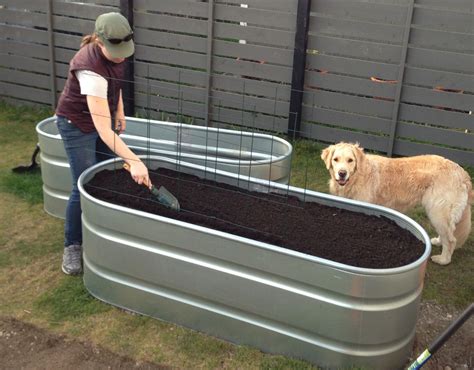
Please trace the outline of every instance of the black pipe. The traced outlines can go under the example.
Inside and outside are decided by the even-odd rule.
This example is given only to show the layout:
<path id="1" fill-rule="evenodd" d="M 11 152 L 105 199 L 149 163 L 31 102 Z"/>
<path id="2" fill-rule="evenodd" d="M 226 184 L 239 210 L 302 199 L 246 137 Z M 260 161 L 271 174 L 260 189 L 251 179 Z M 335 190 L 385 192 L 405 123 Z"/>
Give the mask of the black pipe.
<path id="1" fill-rule="evenodd" d="M 311 0 L 298 0 L 298 4 L 296 22 L 295 42 L 293 62 L 292 81 L 290 103 L 290 109 L 288 121 L 288 135 L 293 138 L 298 137 L 300 132 L 302 109 L 303 96 L 306 61 L 306 54 L 308 39 L 309 22 L 311 5 Z"/>
<path id="2" fill-rule="evenodd" d="M 433 341 L 428 350 L 432 354 L 436 352 L 464 323 L 474 312 L 474 303 L 473 303 L 453 322 L 452 322 L 450 326 L 434 341 Z"/>
<path id="3" fill-rule="evenodd" d="M 134 56 L 132 55 L 131 57 L 127 58 L 125 62 L 126 64 L 124 82 L 122 85 L 122 96 L 124 104 L 124 111 L 126 116 L 134 116 L 135 112 L 134 85 Z M 133 11 L 134 7 L 133 0 L 120 0 L 120 10 L 122 14 L 128 21 L 133 31 L 134 25 L 134 15 Z"/>
<path id="4" fill-rule="evenodd" d="M 420 369 L 445 342 L 455 333 L 474 312 L 474 303 L 471 303 L 471 305 L 453 322 L 451 324 L 441 335 L 434 340 L 431 344 L 408 368 L 408 370 L 415 370 Z"/>

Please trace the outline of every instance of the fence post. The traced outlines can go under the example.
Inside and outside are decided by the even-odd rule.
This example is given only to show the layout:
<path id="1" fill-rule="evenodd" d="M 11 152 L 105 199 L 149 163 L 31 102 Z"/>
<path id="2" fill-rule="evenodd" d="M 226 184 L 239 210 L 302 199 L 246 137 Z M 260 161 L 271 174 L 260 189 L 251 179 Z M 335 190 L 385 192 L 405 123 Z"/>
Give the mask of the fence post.
<path id="1" fill-rule="evenodd" d="M 396 136 L 396 131 L 398 123 L 399 112 L 400 106 L 400 102 L 403 85 L 404 75 L 406 67 L 406 62 L 408 47 L 409 40 L 414 8 L 414 4 L 415 0 L 411 0 L 408 6 L 405 27 L 404 36 L 402 42 L 402 51 L 400 59 L 398 78 L 397 80 L 398 82 L 394 101 L 393 105 L 391 126 L 390 135 L 387 152 L 387 154 L 390 158 L 393 154 L 393 150 L 395 142 Z"/>
<path id="2" fill-rule="evenodd" d="M 50 67 L 50 75 L 51 97 L 51 106 L 53 110 L 55 110 L 57 101 L 56 96 L 57 89 L 56 80 L 56 68 L 54 36 L 53 19 L 53 5 L 52 0 L 48 0 L 47 5 L 48 32 L 49 55 Z"/>
<path id="3" fill-rule="evenodd" d="M 294 138 L 298 137 L 300 132 L 304 86 L 306 59 L 306 55 L 308 38 L 309 22 L 311 6 L 311 0 L 298 0 L 298 4 L 296 22 L 296 27 L 294 53 L 293 60 L 292 81 L 290 103 L 290 108 L 288 122 L 288 135 Z"/>
<path id="4" fill-rule="evenodd" d="M 126 116 L 134 116 L 135 112 L 134 85 L 135 87 L 134 74 L 134 55 L 126 59 L 125 80 L 125 82 L 122 86 L 122 96 L 124 104 L 124 111 Z M 120 11 L 128 21 L 132 30 L 134 26 L 134 18 L 133 11 L 134 7 L 133 0 L 120 0 Z"/>
<path id="5" fill-rule="evenodd" d="M 214 0 L 208 0 L 208 20 L 207 43 L 207 87 L 206 85 L 207 92 L 205 108 L 206 120 L 206 126 L 208 127 L 212 126 L 210 117 L 211 115 L 212 89 L 212 61 L 213 39 Z"/>

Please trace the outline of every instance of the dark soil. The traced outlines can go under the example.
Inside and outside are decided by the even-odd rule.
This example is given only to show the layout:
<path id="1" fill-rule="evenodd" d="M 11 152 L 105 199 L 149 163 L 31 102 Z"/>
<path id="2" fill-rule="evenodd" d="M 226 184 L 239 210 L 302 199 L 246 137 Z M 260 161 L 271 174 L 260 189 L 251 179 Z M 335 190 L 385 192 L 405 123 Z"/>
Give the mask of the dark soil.
<path id="1" fill-rule="evenodd" d="M 424 244 L 409 232 L 387 218 L 367 215 L 309 202 L 303 202 L 295 197 L 252 192 L 166 169 L 159 169 L 157 173 L 149 173 L 154 184 L 164 186 L 179 199 L 181 211 L 177 212 L 167 208 L 155 201 L 147 188 L 136 184 L 125 170 L 110 171 L 104 170 L 97 174 L 85 187 L 89 194 L 104 201 L 206 227 L 245 237 L 353 266 L 368 268 L 391 268 L 406 265 L 418 259 L 424 253 Z"/>
<path id="2" fill-rule="evenodd" d="M 13 318 L 0 317 L 0 369 L 10 370 L 15 369 L 66 369 L 85 370 L 118 369 L 156 370 L 161 369 L 172 369 L 169 367 L 147 362 L 138 362 L 132 359 L 118 355 L 108 350 L 90 343 L 69 338 L 63 335 L 53 334 L 45 330 Z"/>
<path id="3" fill-rule="evenodd" d="M 0 369 L 64 369 L 93 370 L 100 369 L 178 369 L 174 366 L 168 366 L 147 362 L 141 362 L 122 356 L 89 342 L 84 342 L 62 335 L 54 334 L 25 322 L 7 317 L 0 317 Z M 423 370 L 463 370 L 474 369 L 474 319 L 470 319 L 445 343 L 423 367 Z M 438 305 L 433 302 L 422 302 L 420 306 L 413 349 L 411 357 L 405 368 L 420 355 L 423 350 L 444 331 L 462 311 Z M 232 351 L 228 352 L 229 359 L 236 354 Z M 227 369 L 228 365 L 218 368 Z"/>

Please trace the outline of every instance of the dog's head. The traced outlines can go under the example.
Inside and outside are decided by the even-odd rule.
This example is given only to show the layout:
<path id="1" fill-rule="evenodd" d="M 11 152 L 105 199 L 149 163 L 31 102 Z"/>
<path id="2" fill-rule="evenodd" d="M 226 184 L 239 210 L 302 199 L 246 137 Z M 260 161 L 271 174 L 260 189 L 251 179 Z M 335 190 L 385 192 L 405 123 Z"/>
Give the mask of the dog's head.
<path id="1" fill-rule="evenodd" d="M 346 185 L 354 175 L 356 172 L 358 167 L 360 167 L 364 159 L 364 154 L 363 149 L 358 144 L 354 144 L 341 142 L 330 146 L 322 151 L 321 157 L 330 173 L 333 180 L 337 182 L 341 186 Z"/>

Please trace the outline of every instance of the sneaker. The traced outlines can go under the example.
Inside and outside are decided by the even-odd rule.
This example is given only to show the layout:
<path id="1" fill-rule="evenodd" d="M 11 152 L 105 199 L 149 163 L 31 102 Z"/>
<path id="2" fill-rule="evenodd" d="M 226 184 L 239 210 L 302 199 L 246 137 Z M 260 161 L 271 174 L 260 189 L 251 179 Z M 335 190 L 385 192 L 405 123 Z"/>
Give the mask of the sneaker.
<path id="1" fill-rule="evenodd" d="M 64 249 L 62 266 L 62 270 L 65 274 L 70 275 L 76 275 L 82 273 L 82 246 L 78 245 L 70 245 Z"/>

